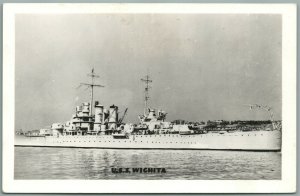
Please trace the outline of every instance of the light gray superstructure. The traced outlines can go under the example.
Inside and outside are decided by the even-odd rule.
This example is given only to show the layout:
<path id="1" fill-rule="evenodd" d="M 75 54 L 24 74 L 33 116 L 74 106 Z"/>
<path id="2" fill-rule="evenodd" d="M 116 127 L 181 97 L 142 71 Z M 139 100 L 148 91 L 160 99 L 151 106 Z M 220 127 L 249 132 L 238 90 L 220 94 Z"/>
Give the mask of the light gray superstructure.
<path id="1" fill-rule="evenodd" d="M 176 124 L 165 121 L 167 114 L 165 111 L 148 108 L 148 104 L 149 94 L 148 94 L 150 78 L 147 75 L 142 81 L 146 83 L 145 94 L 145 107 L 144 114 L 139 116 L 140 122 L 138 125 L 122 123 L 128 109 L 126 109 L 123 116 L 119 120 L 118 113 L 119 108 L 113 104 L 107 109 L 97 101 L 93 102 L 93 91 L 95 74 L 93 69 L 91 74 L 88 75 L 92 77 L 92 82 L 88 84 L 84 83 L 81 84 L 88 85 L 91 89 L 91 101 L 76 107 L 75 113 L 70 120 L 64 123 L 53 123 L 50 130 L 41 129 L 39 134 L 29 132 L 23 135 L 16 135 L 15 142 L 15 146 L 32 146 L 55 147 L 110 148 L 133 149 L 199 149 L 222 150 L 243 150 L 266 151 L 281 151 L 281 129 L 273 129 L 269 131 L 263 130 L 255 130 L 247 131 L 237 130 L 207 131 L 197 127 L 193 127 L 188 124 Z"/>

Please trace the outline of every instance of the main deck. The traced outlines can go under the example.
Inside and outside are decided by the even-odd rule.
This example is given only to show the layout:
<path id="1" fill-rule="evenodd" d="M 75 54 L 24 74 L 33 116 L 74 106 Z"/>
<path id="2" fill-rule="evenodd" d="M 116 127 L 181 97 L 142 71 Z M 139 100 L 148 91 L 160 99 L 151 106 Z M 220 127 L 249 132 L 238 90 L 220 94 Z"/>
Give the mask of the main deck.
<path id="1" fill-rule="evenodd" d="M 197 149 L 220 150 L 238 150 L 261 151 L 281 151 L 281 131 L 252 131 L 250 132 L 242 132 L 224 133 L 222 134 L 218 133 L 196 134 L 189 135 L 171 134 L 136 135 L 129 135 L 128 138 L 121 138 L 117 139 L 110 135 L 96 135 L 74 136 L 56 136 L 32 137 L 16 136 L 15 146 L 59 147 L 68 147 L 91 148 L 102 148 L 135 149 Z"/>

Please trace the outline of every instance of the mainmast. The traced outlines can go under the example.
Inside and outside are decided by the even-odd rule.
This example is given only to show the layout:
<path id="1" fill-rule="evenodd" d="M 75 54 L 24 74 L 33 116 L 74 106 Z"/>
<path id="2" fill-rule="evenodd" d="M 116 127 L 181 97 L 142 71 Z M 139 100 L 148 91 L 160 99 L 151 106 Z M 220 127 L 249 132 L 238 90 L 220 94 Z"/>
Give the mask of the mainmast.
<path id="1" fill-rule="evenodd" d="M 93 105 L 93 101 L 94 87 L 104 87 L 103 85 L 97 84 L 94 83 L 94 78 L 99 78 L 100 76 L 95 74 L 94 71 L 94 67 L 91 72 L 91 73 L 88 74 L 89 77 L 91 77 L 91 83 L 80 83 L 80 86 L 79 87 L 83 85 L 83 86 L 87 86 L 87 88 L 90 88 L 90 114 L 88 115 L 92 116 L 93 115 L 92 111 Z"/>
<path id="2" fill-rule="evenodd" d="M 150 97 L 149 94 L 149 89 L 151 88 L 149 84 L 150 82 L 151 84 L 152 80 L 150 80 L 150 76 L 148 75 L 146 75 L 145 78 L 142 78 L 141 81 L 145 83 L 145 87 L 144 94 L 145 92 L 144 101 L 144 115 L 146 116 L 147 111 L 148 107 L 148 101 Z"/>

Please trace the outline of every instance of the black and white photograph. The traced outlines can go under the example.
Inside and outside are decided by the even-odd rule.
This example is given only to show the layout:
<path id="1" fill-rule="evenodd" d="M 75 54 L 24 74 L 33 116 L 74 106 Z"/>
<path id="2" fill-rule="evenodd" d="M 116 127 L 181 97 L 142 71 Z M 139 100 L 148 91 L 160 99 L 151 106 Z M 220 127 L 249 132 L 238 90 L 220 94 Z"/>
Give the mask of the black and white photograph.
<path id="1" fill-rule="evenodd" d="M 11 99 L 6 98 L 9 122 L 3 132 L 7 132 L 7 159 L 11 160 L 7 174 L 12 182 L 20 183 L 32 181 L 62 182 L 56 190 L 66 192 L 76 192 L 77 188 L 63 184 L 75 180 L 83 181 L 83 192 L 85 183 L 101 181 L 117 186 L 125 180 L 137 180 L 147 186 L 148 182 L 171 182 L 162 191 L 189 192 L 188 187 L 174 188 L 172 182 L 195 183 L 201 181 L 221 184 L 219 192 L 242 192 L 252 190 L 245 187 L 248 181 L 255 187 L 259 187 L 259 182 L 266 182 L 268 186 L 259 188 L 253 188 L 253 192 L 282 191 L 293 191 L 295 183 L 294 171 L 296 146 L 295 96 L 296 88 L 295 59 L 286 57 L 296 51 L 290 43 L 293 37 L 285 38 L 286 34 L 294 35 L 293 31 L 296 11 L 294 6 L 273 7 L 275 11 L 258 5 L 254 6 L 247 12 L 247 4 L 238 11 L 235 6 L 211 6 L 198 5 L 200 9 L 186 4 L 170 6 L 160 5 L 98 4 L 95 8 L 87 4 L 79 5 L 57 4 L 51 5 L 7 6 L 7 21 L 6 25 L 13 29 L 12 38 L 7 39 L 7 50 L 4 46 L 4 71 L 9 70 L 4 78 L 4 92 L 11 92 Z M 214 192 L 214 186 L 203 187 L 193 188 L 191 192 L 199 191 Z M 245 184 L 241 186 L 222 188 L 228 182 Z M 286 11 L 291 15 L 294 22 L 286 24 Z M 279 186 L 285 182 L 291 187 Z M 91 192 L 101 192 L 99 187 Z M 21 189 L 35 192 L 33 188 Z M 8 24 L 9 19 L 13 20 L 13 25 Z"/>

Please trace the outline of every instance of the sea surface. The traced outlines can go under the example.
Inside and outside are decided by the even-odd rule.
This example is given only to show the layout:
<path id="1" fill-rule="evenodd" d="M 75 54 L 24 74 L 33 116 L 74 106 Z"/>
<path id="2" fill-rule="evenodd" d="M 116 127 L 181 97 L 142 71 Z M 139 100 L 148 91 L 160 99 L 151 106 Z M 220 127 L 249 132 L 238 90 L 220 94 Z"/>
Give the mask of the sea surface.
<path id="1" fill-rule="evenodd" d="M 234 151 L 218 151 L 196 150 L 135 150 L 95 149 L 73 148 L 58 148 L 36 147 L 15 147 L 14 175 L 15 179 L 86 179 L 96 180 L 107 179 L 113 180 L 124 179 L 135 179 L 152 180 L 171 179 L 178 180 L 182 179 L 199 180 L 274 180 L 281 179 L 281 152 L 256 152 Z M 141 173 L 137 172 L 125 173 L 113 173 L 111 168 L 129 168 L 129 172 L 134 168 L 165 168 L 166 173 Z"/>

